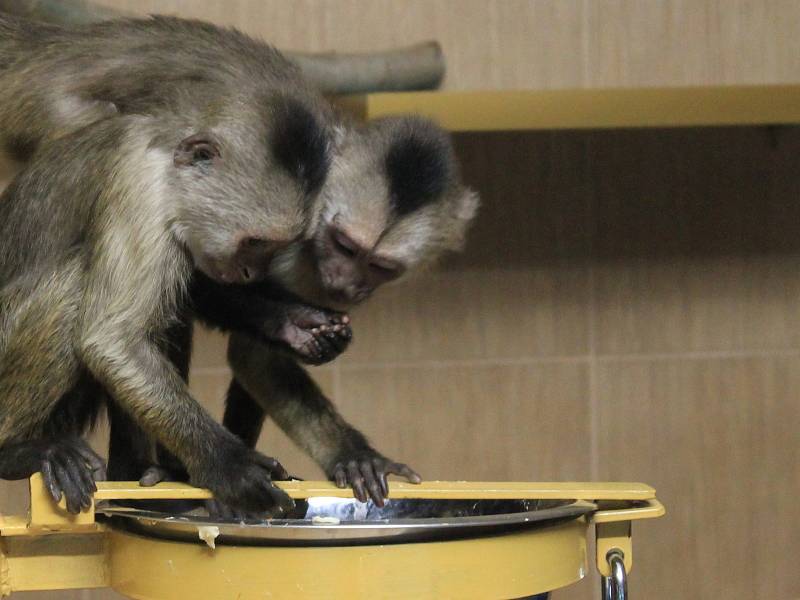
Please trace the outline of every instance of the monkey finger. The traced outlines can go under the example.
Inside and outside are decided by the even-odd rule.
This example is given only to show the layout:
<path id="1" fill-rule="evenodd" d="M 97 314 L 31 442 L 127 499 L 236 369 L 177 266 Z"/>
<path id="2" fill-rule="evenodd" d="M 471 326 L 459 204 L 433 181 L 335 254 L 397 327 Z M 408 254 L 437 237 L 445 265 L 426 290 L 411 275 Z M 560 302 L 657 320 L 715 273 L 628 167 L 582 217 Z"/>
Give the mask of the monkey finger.
<path id="1" fill-rule="evenodd" d="M 256 454 L 256 461 L 270 473 L 271 479 L 280 480 L 287 480 L 289 476 L 288 472 L 277 459 L 259 454 Z"/>
<path id="2" fill-rule="evenodd" d="M 347 476 L 344 469 L 341 465 L 337 465 L 337 466 L 334 472 L 334 477 L 333 477 L 335 484 L 338 488 L 342 489 L 347 487 Z"/>
<path id="3" fill-rule="evenodd" d="M 342 335 L 342 331 L 338 331 L 336 332 L 332 331 L 325 334 L 325 338 L 339 351 L 343 350 L 347 344 L 347 339 Z"/>
<path id="4" fill-rule="evenodd" d="M 80 485 L 83 492 L 87 495 L 89 495 L 97 491 L 96 484 L 94 480 L 89 466 L 83 460 L 81 454 L 74 457 L 66 456 L 66 460 L 69 470 L 73 475 L 73 479 Z"/>
<path id="5" fill-rule="evenodd" d="M 317 337 L 313 337 L 308 341 L 304 347 L 304 351 L 310 362 L 317 365 L 325 351 L 320 339 Z"/>
<path id="6" fill-rule="evenodd" d="M 386 469 L 388 473 L 394 474 L 402 477 L 411 483 L 418 484 L 422 482 L 422 477 L 407 465 L 402 463 L 396 463 L 392 462 Z"/>
<path id="7" fill-rule="evenodd" d="M 370 497 L 377 506 L 382 507 L 384 504 L 384 497 L 379 480 L 373 468 L 372 462 L 368 460 L 363 460 L 360 465 L 359 468 L 363 478 Z"/>
<path id="8" fill-rule="evenodd" d="M 45 460 L 42 464 L 41 471 L 46 487 L 56 503 L 60 502 L 63 493 L 55 475 L 53 465 L 49 460 Z"/>
<path id="9" fill-rule="evenodd" d="M 81 443 L 77 448 L 78 451 L 89 466 L 94 475 L 94 481 L 104 481 L 106 477 L 106 468 L 105 461 L 89 447 Z"/>
<path id="10" fill-rule="evenodd" d="M 55 473 L 65 497 L 67 510 L 69 513 L 76 514 L 80 513 L 80 498 L 81 494 L 66 468 L 59 463 L 54 463 L 54 469 Z"/>
<path id="11" fill-rule="evenodd" d="M 152 487 L 158 483 L 171 480 L 171 473 L 166 469 L 158 465 L 152 465 L 146 469 L 140 478 L 139 483 L 141 487 Z"/>
<path id="12" fill-rule="evenodd" d="M 374 470 L 379 480 L 384 498 L 388 498 L 389 492 L 387 477 L 387 474 L 385 470 L 386 463 L 383 458 L 375 457 L 372 462 Z"/>
<path id="13" fill-rule="evenodd" d="M 290 511 L 295 507 L 295 503 L 288 494 L 279 488 L 273 485 L 269 485 L 268 491 L 272 500 L 272 504 L 273 508 L 271 512 L 273 517 L 279 518 Z M 259 511 L 246 511 L 250 513 L 259 513 Z"/>
<path id="14" fill-rule="evenodd" d="M 334 324 L 334 325 L 345 326 L 349 323 L 350 319 L 346 313 L 333 313 L 330 317 L 330 322 Z"/>
<path id="15" fill-rule="evenodd" d="M 76 499 L 79 503 L 81 509 L 87 509 L 91 506 L 92 500 L 92 493 L 96 491 L 96 485 L 91 475 L 89 468 L 83 461 L 79 454 L 74 455 L 66 454 L 63 459 L 62 463 L 68 472 L 73 482 L 78 493 Z"/>
<path id="16" fill-rule="evenodd" d="M 348 478 L 351 486 L 357 499 L 362 502 L 367 502 L 368 498 L 363 479 L 356 463 L 351 461 L 347 466 Z"/>

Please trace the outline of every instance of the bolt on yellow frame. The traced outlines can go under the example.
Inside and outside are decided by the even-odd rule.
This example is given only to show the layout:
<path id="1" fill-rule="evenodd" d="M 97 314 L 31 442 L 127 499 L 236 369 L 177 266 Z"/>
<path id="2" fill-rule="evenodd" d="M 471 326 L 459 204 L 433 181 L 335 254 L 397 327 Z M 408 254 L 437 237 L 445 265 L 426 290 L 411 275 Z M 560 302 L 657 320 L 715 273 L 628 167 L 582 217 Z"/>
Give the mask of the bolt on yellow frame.
<path id="1" fill-rule="evenodd" d="M 608 551 L 619 550 L 628 572 L 632 566 L 631 521 L 662 516 L 665 512 L 650 486 L 634 483 L 427 482 L 417 485 L 392 481 L 389 494 L 394 498 L 443 499 L 564 499 L 593 501 L 600 508 L 593 515 L 543 528 L 463 540 L 374 546 L 320 547 L 257 547 L 219 546 L 215 551 L 205 546 L 143 537 L 95 521 L 94 506 L 79 515 L 70 515 L 50 498 L 38 473 L 30 481 L 31 502 L 29 515 L 0 516 L 0 597 L 19 591 L 110 587 L 133 598 L 167 600 L 190 597 L 260 599 L 267 589 L 275 598 L 324 597 L 504 598 L 524 596 L 563 587 L 582 578 L 586 572 L 586 534 L 591 523 L 596 529 L 596 563 L 601 575 L 609 576 Z M 183 484 L 164 483 L 147 489 L 131 482 L 101 482 L 93 500 L 154 499 L 210 499 L 210 492 Z M 294 499 L 313 497 L 352 497 L 351 490 L 338 488 L 327 482 L 278 482 L 278 485 Z"/>

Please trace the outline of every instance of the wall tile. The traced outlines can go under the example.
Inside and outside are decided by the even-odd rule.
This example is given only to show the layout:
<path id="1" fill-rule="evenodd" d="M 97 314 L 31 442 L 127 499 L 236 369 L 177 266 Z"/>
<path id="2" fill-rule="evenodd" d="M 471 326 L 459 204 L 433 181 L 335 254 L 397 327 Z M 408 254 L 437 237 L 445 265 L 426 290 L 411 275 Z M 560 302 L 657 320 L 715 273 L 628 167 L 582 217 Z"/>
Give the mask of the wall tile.
<path id="1" fill-rule="evenodd" d="M 589 458 L 588 369 L 582 362 L 555 362 L 538 365 L 348 369 L 341 374 L 339 403 L 345 416 L 370 437 L 379 450 L 414 467 L 427 479 L 506 480 L 582 480 L 589 476 Z"/>
<path id="2" fill-rule="evenodd" d="M 774 599 L 799 597 L 798 579 L 775 574 L 795 572 L 793 548 L 800 544 L 800 529 L 794 526 L 797 512 L 793 497 L 800 486 L 800 464 L 796 452 L 800 405 L 796 400 L 800 382 L 800 358 L 772 358 L 768 359 L 625 361 L 602 361 L 598 367 L 598 418 L 600 478 L 604 479 L 644 481 L 653 485 L 667 508 L 667 518 L 636 526 L 636 565 L 632 575 L 631 596 L 649 598 L 753 597 Z"/>

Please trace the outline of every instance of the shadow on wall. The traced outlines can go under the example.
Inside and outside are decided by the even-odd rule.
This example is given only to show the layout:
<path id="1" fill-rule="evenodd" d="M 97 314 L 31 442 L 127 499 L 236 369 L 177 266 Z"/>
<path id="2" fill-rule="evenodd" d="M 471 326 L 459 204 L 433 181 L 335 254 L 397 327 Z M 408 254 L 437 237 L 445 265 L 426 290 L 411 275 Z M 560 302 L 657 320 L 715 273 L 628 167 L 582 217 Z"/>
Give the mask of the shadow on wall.
<path id="1" fill-rule="evenodd" d="M 800 201 L 800 177 L 796 177 L 800 153 L 800 126 L 584 131 L 481 133 L 456 135 L 456 144 L 467 182 L 478 189 L 484 199 L 481 214 L 469 238 L 467 253 L 449 259 L 447 265 L 472 268 L 528 266 L 555 261 L 593 258 L 601 261 L 640 257 L 659 258 L 791 253 L 800 251 Z"/>

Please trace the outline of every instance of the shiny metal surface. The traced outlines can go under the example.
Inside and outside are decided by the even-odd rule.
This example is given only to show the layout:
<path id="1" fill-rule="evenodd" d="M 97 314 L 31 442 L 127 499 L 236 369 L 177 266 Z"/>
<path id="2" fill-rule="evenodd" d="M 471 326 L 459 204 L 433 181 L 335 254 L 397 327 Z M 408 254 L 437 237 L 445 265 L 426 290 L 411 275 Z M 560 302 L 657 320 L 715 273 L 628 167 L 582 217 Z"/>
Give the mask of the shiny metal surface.
<path id="1" fill-rule="evenodd" d="M 388 500 L 385 507 L 377 507 L 372 502 L 361 503 L 353 499 L 315 497 L 309 499 L 301 518 L 240 521 L 210 518 L 199 510 L 178 514 L 116 506 L 99 507 L 97 512 L 108 518 L 113 526 L 148 536 L 180 541 L 200 543 L 199 531 L 207 532 L 209 527 L 218 529 L 215 544 L 285 546 L 337 546 L 449 540 L 497 534 L 544 526 L 585 515 L 596 510 L 595 505 L 586 501 L 556 500 Z"/>
<path id="2" fill-rule="evenodd" d="M 611 570 L 611 576 L 607 577 L 602 577 L 601 587 L 603 600 L 628 600 L 627 581 L 627 575 L 624 563 L 624 555 L 622 551 L 618 550 L 610 550 L 607 554 L 606 558 Z"/>

